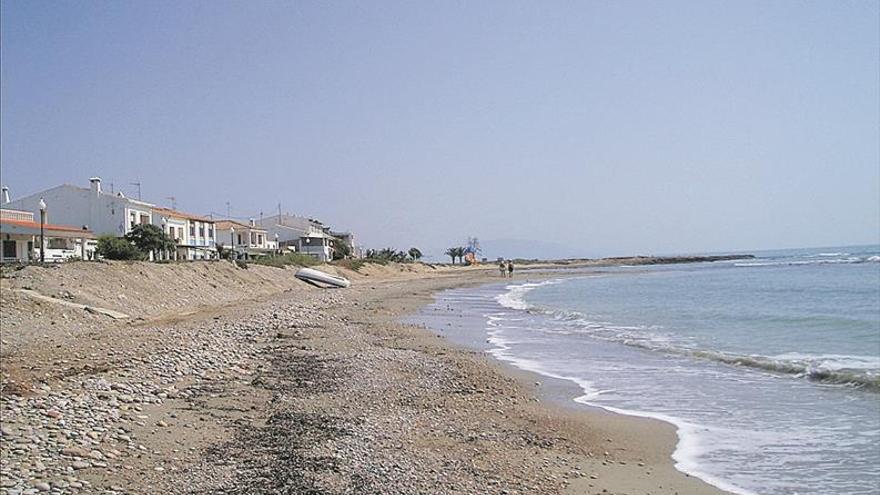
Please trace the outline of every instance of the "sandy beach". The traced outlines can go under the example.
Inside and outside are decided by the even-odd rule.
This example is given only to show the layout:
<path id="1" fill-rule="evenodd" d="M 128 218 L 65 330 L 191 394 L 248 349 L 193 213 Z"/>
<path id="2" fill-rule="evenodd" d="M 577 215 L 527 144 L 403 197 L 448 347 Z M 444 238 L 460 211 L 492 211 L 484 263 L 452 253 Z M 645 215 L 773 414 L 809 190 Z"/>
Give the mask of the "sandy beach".
<path id="1" fill-rule="evenodd" d="M 5 273 L 2 282 L 2 454 L 0 458 L 0 493 L 439 493 L 706 494 L 723 492 L 675 470 L 670 456 L 678 439 L 669 424 L 611 414 L 568 404 L 566 387 L 501 365 L 480 352 L 461 348 L 428 330 L 400 323 L 400 319 L 430 301 L 437 290 L 498 281 L 495 269 L 368 267 L 360 273 L 343 272 L 354 280 L 351 290 L 320 290 L 294 280 L 290 270 L 254 266 L 243 270 L 222 262 L 173 265 L 77 263 L 49 268 L 32 267 Z M 95 307 L 125 313 L 129 318 L 113 319 Z M 539 268 L 516 277 L 540 278 Z M 43 301 L 29 290 L 60 301 Z"/>

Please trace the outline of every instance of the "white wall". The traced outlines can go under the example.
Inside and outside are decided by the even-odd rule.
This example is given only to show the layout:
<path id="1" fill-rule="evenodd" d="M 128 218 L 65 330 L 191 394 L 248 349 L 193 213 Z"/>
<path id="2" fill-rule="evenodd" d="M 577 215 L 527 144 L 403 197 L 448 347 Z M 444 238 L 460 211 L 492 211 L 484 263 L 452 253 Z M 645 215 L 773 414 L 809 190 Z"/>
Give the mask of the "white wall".
<path id="1" fill-rule="evenodd" d="M 47 205 L 47 223 L 80 227 L 87 224 L 89 229 L 97 235 L 107 234 L 122 236 L 130 230 L 128 216 L 130 211 L 147 214 L 152 224 L 151 205 L 106 193 L 98 193 L 92 190 L 68 185 L 62 185 L 8 203 L 9 208 L 33 212 L 38 222 L 39 216 L 39 202 L 42 197 Z"/>

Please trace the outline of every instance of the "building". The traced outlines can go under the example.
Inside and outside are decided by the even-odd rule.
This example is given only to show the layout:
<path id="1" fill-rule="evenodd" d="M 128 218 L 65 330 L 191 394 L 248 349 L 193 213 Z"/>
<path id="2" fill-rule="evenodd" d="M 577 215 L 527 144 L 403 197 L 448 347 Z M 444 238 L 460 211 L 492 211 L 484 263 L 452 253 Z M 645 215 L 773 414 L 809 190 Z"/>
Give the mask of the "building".
<path id="1" fill-rule="evenodd" d="M 272 253 L 273 251 L 269 244 L 267 230 L 257 226 L 255 221 L 253 220 L 246 224 L 232 220 L 219 220 L 215 222 L 216 230 L 216 244 L 225 248 L 232 248 L 236 253 L 236 258 L 246 258 L 265 255 Z"/>
<path id="2" fill-rule="evenodd" d="M 32 212 L 10 209 L 0 206 L 0 241 L 2 245 L 0 252 L 0 262 L 34 262 L 40 260 L 41 223 L 35 220 Z M 77 257 L 83 259 L 93 259 L 96 245 L 95 236 L 91 231 L 78 227 L 48 223 L 48 214 L 42 226 L 44 244 L 44 261 L 49 262 L 62 261 Z"/>
<path id="3" fill-rule="evenodd" d="M 294 215 L 288 213 L 271 216 L 263 219 L 262 223 L 271 237 L 277 236 L 279 246 L 309 255 L 323 262 L 332 260 L 334 252 L 334 237 L 329 232 L 329 228 L 319 221 Z"/>
<path id="4" fill-rule="evenodd" d="M 208 218 L 165 208 L 155 207 L 152 210 L 153 220 L 177 244 L 177 250 L 172 255 L 172 259 L 183 260 L 195 260 L 212 259 L 217 258 L 215 222 Z"/>
<path id="5" fill-rule="evenodd" d="M 348 256 L 352 258 L 362 258 L 364 255 L 362 247 L 356 244 L 354 234 L 350 232 L 329 231 L 330 235 L 335 238 L 338 242 L 343 244 L 348 247 Z"/>
<path id="6" fill-rule="evenodd" d="M 126 197 L 120 192 L 115 194 L 103 191 L 100 177 L 92 177 L 90 181 L 90 187 L 86 188 L 65 184 L 9 202 L 4 207 L 39 215 L 40 201 L 43 200 L 47 206 L 47 212 L 56 223 L 63 225 L 72 225 L 99 235 L 108 234 L 120 237 L 128 233 L 137 224 L 154 224 L 152 212 L 155 205 Z"/>
<path id="7" fill-rule="evenodd" d="M 334 239 L 331 235 L 326 233 L 321 230 L 309 232 L 299 238 L 299 242 L 297 247 L 297 251 L 310 255 L 320 261 L 325 262 L 332 260 L 334 251 L 333 244 Z"/>

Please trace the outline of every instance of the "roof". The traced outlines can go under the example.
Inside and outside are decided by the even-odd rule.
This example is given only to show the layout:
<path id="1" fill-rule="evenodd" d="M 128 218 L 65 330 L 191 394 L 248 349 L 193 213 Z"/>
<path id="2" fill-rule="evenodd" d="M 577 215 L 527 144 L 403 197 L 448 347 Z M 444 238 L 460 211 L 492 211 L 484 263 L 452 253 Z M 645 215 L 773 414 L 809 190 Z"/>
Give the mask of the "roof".
<path id="1" fill-rule="evenodd" d="M 175 210 L 167 208 L 157 207 L 152 207 L 153 211 L 167 216 L 171 216 L 181 218 L 205 222 L 214 222 L 214 220 L 203 216 L 182 212 Z"/>
<path id="2" fill-rule="evenodd" d="M 83 234 L 86 237 L 93 237 L 94 235 L 91 230 L 84 229 L 66 225 L 44 224 L 43 226 L 46 231 L 51 234 L 52 232 L 75 233 Z M 40 222 L 6 219 L 0 219 L 0 226 L 4 225 L 26 229 L 34 229 L 39 231 L 40 227 Z"/>
<path id="3" fill-rule="evenodd" d="M 267 230 L 260 227 L 254 226 L 231 220 L 216 220 L 215 223 L 215 227 L 219 230 L 227 230 L 231 227 L 263 231 Z"/>

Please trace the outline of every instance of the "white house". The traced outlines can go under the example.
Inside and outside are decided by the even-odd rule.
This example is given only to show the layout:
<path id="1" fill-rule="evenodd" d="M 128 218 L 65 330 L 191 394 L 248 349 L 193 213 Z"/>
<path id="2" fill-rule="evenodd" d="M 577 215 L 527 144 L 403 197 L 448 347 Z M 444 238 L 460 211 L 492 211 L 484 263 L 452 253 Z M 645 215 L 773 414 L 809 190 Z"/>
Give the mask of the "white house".
<path id="1" fill-rule="evenodd" d="M 333 254 L 333 236 L 326 232 L 327 228 L 320 221 L 288 214 L 280 214 L 262 219 L 262 223 L 271 237 L 277 236 L 280 246 L 289 248 L 293 247 L 297 251 L 311 256 L 323 262 L 332 260 Z"/>
<path id="2" fill-rule="evenodd" d="M 32 262 L 40 260 L 40 240 L 43 239 L 43 254 L 45 262 L 62 261 L 76 257 L 83 259 L 93 259 L 96 245 L 95 237 L 92 232 L 75 226 L 59 225 L 48 223 L 48 214 L 42 224 L 34 219 L 34 213 L 6 208 L 0 205 L 0 241 L 2 245 L 0 252 L 0 262 Z"/>
<path id="3" fill-rule="evenodd" d="M 90 181 L 90 187 L 86 188 L 65 184 L 9 202 L 6 207 L 39 215 L 39 200 L 44 199 L 49 214 L 55 222 L 78 227 L 89 230 L 97 235 L 108 234 L 122 237 L 138 224 L 153 224 L 152 209 L 156 206 L 149 203 L 125 197 L 122 193 L 114 194 L 102 191 L 100 177 L 92 177 Z"/>
<path id="4" fill-rule="evenodd" d="M 215 222 L 208 218 L 165 208 L 154 207 L 152 210 L 154 222 L 161 227 L 166 234 L 177 243 L 176 259 L 195 260 L 216 258 L 216 236 Z"/>
<path id="5" fill-rule="evenodd" d="M 215 222 L 216 228 L 216 244 L 228 248 L 232 248 L 236 253 L 237 257 L 249 257 L 270 254 L 273 250 L 270 246 L 268 234 L 266 230 L 257 226 L 255 221 L 251 219 L 248 224 L 243 223 L 232 220 L 219 220 Z"/>

